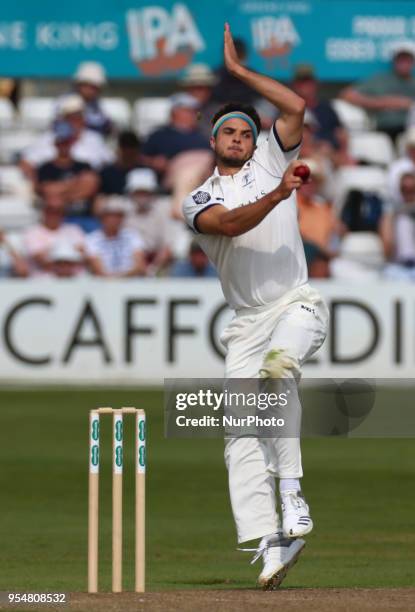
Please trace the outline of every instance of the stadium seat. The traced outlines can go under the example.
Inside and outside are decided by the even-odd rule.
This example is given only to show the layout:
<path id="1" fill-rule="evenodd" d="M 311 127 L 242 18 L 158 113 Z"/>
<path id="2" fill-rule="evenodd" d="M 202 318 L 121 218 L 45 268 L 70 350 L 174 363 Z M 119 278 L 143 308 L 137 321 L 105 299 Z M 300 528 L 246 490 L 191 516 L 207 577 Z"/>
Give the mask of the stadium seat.
<path id="1" fill-rule="evenodd" d="M 20 102 L 19 109 L 21 120 L 24 127 L 40 130 L 48 129 L 53 120 L 55 115 L 56 99 L 51 97 L 27 97 Z"/>
<path id="2" fill-rule="evenodd" d="M 393 144 L 391 139 L 387 134 L 380 132 L 351 132 L 349 136 L 349 152 L 355 159 L 369 163 L 387 167 L 395 158 L 395 153 Z"/>
<path id="3" fill-rule="evenodd" d="M 343 126 L 350 131 L 368 130 L 372 129 L 372 122 L 366 111 L 357 106 L 350 104 L 350 103 L 340 99 L 334 99 L 332 102 L 333 107 L 337 114 Z"/>
<path id="4" fill-rule="evenodd" d="M 105 112 L 113 122 L 118 129 L 125 129 L 129 127 L 131 123 L 132 112 L 130 104 L 124 98 L 118 97 L 108 97 L 101 100 L 102 107 Z"/>
<path id="5" fill-rule="evenodd" d="M 30 200 L 15 196 L 0 195 L 0 227 L 7 231 L 21 229 L 36 222 L 39 215 L 32 205 Z"/>
<path id="6" fill-rule="evenodd" d="M 382 197 L 386 197 L 386 179 L 387 175 L 386 171 L 377 166 L 352 166 L 340 168 L 337 172 L 334 177 L 336 188 L 336 192 L 335 205 L 337 210 L 341 210 L 347 193 L 352 189 L 356 189 L 373 192 Z"/>
<path id="7" fill-rule="evenodd" d="M 170 110 L 170 100 L 167 98 L 143 98 L 135 101 L 133 108 L 133 119 L 134 127 L 140 137 L 143 138 L 147 137 L 155 129 L 168 122 Z"/>
<path id="8" fill-rule="evenodd" d="M 9 129 L 13 126 L 15 118 L 15 114 L 13 105 L 10 100 L 4 98 L 0 98 L 0 129 Z"/>
<path id="9" fill-rule="evenodd" d="M 385 263 L 385 256 L 382 242 L 379 236 L 372 232 L 351 232 L 344 237 L 340 245 L 339 256 L 333 259 L 330 263 L 330 271 L 332 278 L 345 281 L 374 280 L 378 278 Z"/>
<path id="10" fill-rule="evenodd" d="M 8 195 L 19 196 L 28 199 L 32 198 L 33 193 L 31 184 L 29 180 L 27 180 L 20 168 L 13 165 L 8 165 L 6 166 L 0 166 L 0 195 Z"/>
<path id="11" fill-rule="evenodd" d="M 38 136 L 38 132 L 28 129 L 23 129 L 19 130 L 16 130 L 4 132 L 0 132 L 0 163 L 10 164 L 15 163 L 22 151 L 34 142 Z"/>
<path id="12" fill-rule="evenodd" d="M 383 245 L 380 236 L 372 232 L 350 232 L 343 239 L 340 246 L 340 256 L 351 261 L 363 261 L 367 265 L 373 267 L 380 267 L 384 264 L 385 260 Z"/>

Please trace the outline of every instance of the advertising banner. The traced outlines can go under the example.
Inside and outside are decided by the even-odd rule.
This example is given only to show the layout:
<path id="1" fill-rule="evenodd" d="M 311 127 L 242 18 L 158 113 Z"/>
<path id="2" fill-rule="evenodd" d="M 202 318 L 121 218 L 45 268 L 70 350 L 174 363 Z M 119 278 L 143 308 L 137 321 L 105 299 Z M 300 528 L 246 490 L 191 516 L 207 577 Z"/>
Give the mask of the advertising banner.
<path id="1" fill-rule="evenodd" d="M 160 384 L 165 378 L 222 378 L 224 373 L 224 349 L 220 341 L 220 335 L 233 315 L 225 304 L 219 283 L 215 280 L 162 280 L 112 281 L 90 278 L 73 281 L 2 281 L 0 307 L 0 381 L 51 383 L 62 382 L 103 384 L 124 383 L 134 385 Z M 378 283 L 371 286 L 355 284 L 345 285 L 328 281 L 313 284 L 325 297 L 331 312 L 329 334 L 323 346 L 311 361 L 304 365 L 303 373 L 306 378 L 413 378 L 415 370 L 415 321 L 414 317 L 415 287 L 399 283 Z"/>
<path id="2" fill-rule="evenodd" d="M 234 35 L 244 39 L 249 50 L 248 63 L 254 69 L 286 79 L 291 78 L 294 64 L 307 62 L 313 64 L 319 77 L 328 80 L 352 80 L 370 75 L 387 67 L 390 45 L 403 38 L 415 40 L 415 19 L 412 2 L 402 1 L 362 0 L 223 0 L 219 2 L 199 2 L 188 0 L 157 0 L 153 2 L 128 0 L 90 0 L 86 3 L 76 1 L 62 5 L 50 0 L 34 3 L 29 0 L 19 0 L 14 3 L 2 5 L 0 21 L 0 56 L 3 76 L 28 77 L 68 77 L 73 74 L 79 61 L 92 60 L 102 62 L 111 78 L 146 79 L 177 77 L 191 63 L 205 63 L 214 68 L 220 65 L 224 22 L 229 20 Z"/>

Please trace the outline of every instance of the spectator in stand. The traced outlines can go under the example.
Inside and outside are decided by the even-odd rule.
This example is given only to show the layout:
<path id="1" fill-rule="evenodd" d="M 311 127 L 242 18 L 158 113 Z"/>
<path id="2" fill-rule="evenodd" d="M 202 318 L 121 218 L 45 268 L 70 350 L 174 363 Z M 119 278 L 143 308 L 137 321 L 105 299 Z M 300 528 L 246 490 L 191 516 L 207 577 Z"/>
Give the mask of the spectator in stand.
<path id="1" fill-rule="evenodd" d="M 333 149 L 338 149 L 340 144 L 339 140 L 340 132 L 344 131 L 336 112 L 328 100 L 321 100 L 319 97 L 319 85 L 312 66 L 307 64 L 301 64 L 296 67 L 292 84 L 293 90 L 306 101 L 306 108 L 312 112 L 318 124 L 316 130 L 315 136 L 317 140 L 329 143 Z"/>
<path id="2" fill-rule="evenodd" d="M 18 101 L 19 103 L 21 85 L 20 80 L 12 79 L 8 77 L 0 77 L 0 98 L 8 98 L 17 109 Z"/>
<path id="3" fill-rule="evenodd" d="M 312 160 L 320 167 L 325 178 L 324 184 L 319 186 L 321 193 L 329 200 L 334 199 L 335 189 L 333 174 L 334 165 L 333 154 L 333 150 L 330 144 L 317 138 L 317 132 L 319 125 L 312 111 L 306 109 L 304 117 L 302 140 L 300 152 L 300 157 Z"/>
<path id="4" fill-rule="evenodd" d="M 48 257 L 50 265 L 49 272 L 50 275 L 58 278 L 71 278 L 78 277 L 84 270 L 83 264 L 84 262 L 84 257 L 79 249 L 75 248 L 73 244 L 63 243 L 57 242 L 51 250 Z"/>
<path id="5" fill-rule="evenodd" d="M 218 79 L 208 65 L 202 64 L 192 64 L 186 69 L 183 77 L 179 84 L 182 89 L 198 101 L 199 105 L 199 128 L 209 140 L 211 133 L 211 118 L 216 112 L 218 104 L 212 100 L 213 88 Z"/>
<path id="6" fill-rule="evenodd" d="M 94 168 L 99 168 L 113 160 L 113 155 L 100 134 L 85 127 L 84 116 L 84 102 L 78 94 L 68 94 L 60 99 L 58 105 L 58 120 L 63 120 L 71 125 L 74 131 L 74 141 L 71 148 L 73 159 L 88 163 Z M 56 157 L 55 136 L 53 129 L 50 129 L 22 152 L 21 168 L 31 180 L 36 181 L 36 168 Z"/>
<path id="7" fill-rule="evenodd" d="M 126 191 L 132 204 L 132 213 L 127 217 L 126 226 L 139 234 L 143 242 L 143 250 L 145 254 L 147 276 L 154 276 L 165 269 L 172 259 L 171 243 L 174 236 L 174 223 L 170 216 L 170 204 L 167 198 L 159 198 L 158 193 L 157 176 L 151 169 L 143 168 L 131 171 L 127 176 Z"/>
<path id="8" fill-rule="evenodd" d="M 392 68 L 389 72 L 378 74 L 368 80 L 347 88 L 340 94 L 343 99 L 374 113 L 377 125 L 377 129 L 388 134 L 394 139 L 405 129 L 408 110 L 412 104 L 415 97 L 415 79 L 412 74 L 415 57 L 415 43 L 411 41 L 401 41 L 393 46 L 391 50 Z"/>
<path id="9" fill-rule="evenodd" d="M 354 189 L 349 191 L 344 204 L 341 213 L 342 233 L 352 232 L 372 232 L 378 234 L 382 241 L 385 256 L 390 256 L 392 252 L 393 240 L 393 212 L 391 206 L 376 193 Z"/>
<path id="10" fill-rule="evenodd" d="M 72 148 L 75 138 L 75 131 L 70 123 L 60 120 L 54 124 L 54 142 L 56 155 L 52 160 L 41 165 L 37 172 L 37 187 L 39 194 L 47 196 L 51 189 L 54 193 L 60 192 L 65 204 L 66 221 L 79 224 L 85 231 L 91 231 L 97 227 L 98 222 L 92 215 L 92 201 L 98 187 L 98 176 L 88 163 L 76 160 L 72 156 Z"/>
<path id="11" fill-rule="evenodd" d="M 126 180 L 127 174 L 132 170 L 142 166 L 140 154 L 140 143 L 138 138 L 133 131 L 123 131 L 118 135 L 117 154 L 116 160 L 102 169 L 100 173 L 100 183 L 99 192 L 105 196 L 114 194 L 121 195 L 125 193 Z"/>
<path id="12" fill-rule="evenodd" d="M 396 258 L 398 262 L 406 266 L 409 266 L 415 269 L 415 173 L 405 173 L 401 178 L 400 185 L 402 201 L 402 205 L 398 211 L 395 228 L 396 242 Z"/>
<path id="13" fill-rule="evenodd" d="M 164 187 L 172 192 L 172 213 L 175 218 L 182 218 L 181 205 L 183 200 L 190 191 L 207 177 L 211 171 L 213 163 L 213 157 L 208 138 L 204 136 L 198 126 L 198 115 L 199 103 L 195 98 L 185 93 L 172 95 L 170 124 L 158 129 L 150 135 L 147 141 L 143 146 L 143 162 L 157 172 Z"/>
<path id="14" fill-rule="evenodd" d="M 304 132 L 301 144 L 301 157 L 306 157 L 309 159 L 315 157 L 320 157 L 323 159 L 332 159 L 332 148 L 329 143 L 321 140 L 317 136 L 319 128 L 319 124 L 313 112 L 307 109 L 304 116 Z"/>
<path id="15" fill-rule="evenodd" d="M 318 163 L 325 165 L 326 181 L 329 185 L 331 172 L 334 168 L 347 165 L 355 165 L 356 161 L 351 156 L 349 152 L 349 142 L 347 130 L 342 127 L 335 111 L 329 101 L 319 99 L 319 86 L 311 66 L 299 64 L 294 75 L 293 88 L 306 102 L 306 111 L 304 121 L 305 129 L 303 133 L 303 138 L 301 152 L 302 156 L 317 158 Z M 330 190 L 330 199 L 334 194 Z"/>
<path id="16" fill-rule="evenodd" d="M 257 97 L 256 92 L 251 88 L 234 76 L 230 74 L 226 67 L 223 64 L 216 72 L 217 82 L 212 95 L 214 101 L 219 105 L 226 104 L 231 99 L 245 104 L 252 105 Z M 245 65 L 247 61 L 247 46 L 243 39 L 235 37 L 234 42 L 235 48 L 239 61 Z"/>
<path id="17" fill-rule="evenodd" d="M 184 93 L 171 95 L 171 108 L 170 123 L 154 131 L 143 145 L 142 150 L 144 161 L 163 177 L 167 171 L 170 161 L 180 153 L 191 151 L 210 150 L 209 141 L 200 131 L 198 127 L 198 118 L 199 102 L 191 95 Z"/>
<path id="18" fill-rule="evenodd" d="M 31 275 L 40 275 L 49 273 L 51 269 L 50 254 L 52 249 L 58 244 L 68 244 L 82 252 L 85 242 L 85 236 L 82 230 L 78 226 L 64 222 L 65 212 L 65 201 L 61 194 L 55 193 L 49 193 L 43 200 L 41 221 L 37 224 L 31 227 L 27 228 L 23 235 L 24 250 L 27 255 Z"/>
<path id="19" fill-rule="evenodd" d="M 84 111 L 86 128 L 96 131 L 104 136 L 108 136 L 112 130 L 112 123 L 109 117 L 105 113 L 100 102 L 100 98 L 103 88 L 106 84 L 106 76 L 104 68 L 101 64 L 94 62 L 83 62 L 79 65 L 74 77 L 74 89 L 82 98 L 85 106 Z"/>
<path id="20" fill-rule="evenodd" d="M 375 193 L 354 189 L 349 192 L 347 196 L 341 212 L 341 219 L 340 232 L 342 236 L 339 249 L 339 256 L 330 262 L 330 270 L 333 277 L 343 280 L 368 280 L 378 278 L 383 270 L 387 259 L 391 256 L 393 249 L 393 212 L 391 206 L 385 202 Z"/>
<path id="21" fill-rule="evenodd" d="M 393 161 L 389 168 L 388 179 L 388 193 L 391 200 L 395 207 L 399 206 L 403 201 L 400 182 L 403 174 L 415 172 L 415 125 L 406 130 L 404 137 L 405 149 L 405 156 Z"/>
<path id="22" fill-rule="evenodd" d="M 192 242 L 190 248 L 188 258 L 185 260 L 179 260 L 173 265 L 170 271 L 170 277 L 193 278 L 217 278 L 217 274 L 216 270 L 209 260 L 205 253 L 202 249 L 196 242 Z"/>
<path id="23" fill-rule="evenodd" d="M 311 112 L 315 122 L 313 126 L 313 148 L 330 158 L 335 167 L 350 165 L 355 165 L 356 161 L 351 156 L 349 152 L 349 142 L 347 130 L 342 126 L 335 110 L 329 100 L 321 100 L 319 97 L 319 83 L 314 73 L 313 66 L 306 64 L 297 65 L 294 75 L 292 86 L 295 92 L 305 100 L 307 109 Z M 318 146 L 324 144 L 324 147 Z"/>
<path id="24" fill-rule="evenodd" d="M 102 204 L 100 212 L 102 228 L 88 235 L 86 246 L 86 252 L 90 268 L 93 274 L 104 277 L 121 278 L 140 276 L 145 275 L 145 267 L 144 244 L 137 232 L 124 227 L 125 220 L 128 209 L 128 203 L 123 198 L 116 196 L 108 196 L 106 202 Z"/>
<path id="25" fill-rule="evenodd" d="M 388 266 L 385 271 L 385 276 L 390 279 L 397 280 L 415 280 L 415 173 L 412 171 L 402 175 L 400 179 L 400 202 L 395 219 L 395 252 L 394 263 Z"/>
<path id="26" fill-rule="evenodd" d="M 325 278 L 329 276 L 329 261 L 334 255 L 338 230 L 336 217 L 331 203 L 321 195 L 321 190 L 325 180 L 323 167 L 311 158 L 303 160 L 309 167 L 311 172 L 309 181 L 303 184 L 297 193 L 297 197 L 300 231 L 303 241 L 310 277 L 317 278 Z"/>

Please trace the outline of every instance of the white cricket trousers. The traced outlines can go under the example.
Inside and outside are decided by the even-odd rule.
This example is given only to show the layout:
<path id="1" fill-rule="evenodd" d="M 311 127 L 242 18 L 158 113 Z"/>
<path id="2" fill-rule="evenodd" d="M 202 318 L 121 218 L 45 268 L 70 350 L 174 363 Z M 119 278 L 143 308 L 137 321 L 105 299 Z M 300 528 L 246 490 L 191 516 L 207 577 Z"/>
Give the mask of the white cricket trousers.
<path id="1" fill-rule="evenodd" d="M 327 331 L 328 309 L 318 292 L 306 284 L 287 293 L 278 301 L 268 306 L 239 310 L 221 336 L 221 340 L 227 350 L 225 378 L 257 378 L 265 356 L 272 349 L 283 349 L 285 354 L 294 360 L 295 365 L 285 376 L 300 380 L 302 364 L 323 344 Z M 251 438 L 226 438 L 225 459 L 228 471 L 230 498 L 239 543 L 262 537 L 276 532 L 280 524 L 276 507 L 275 478 L 300 478 L 303 474 L 301 462 L 300 438 Z M 301 412 L 299 399 L 293 407 Z"/>

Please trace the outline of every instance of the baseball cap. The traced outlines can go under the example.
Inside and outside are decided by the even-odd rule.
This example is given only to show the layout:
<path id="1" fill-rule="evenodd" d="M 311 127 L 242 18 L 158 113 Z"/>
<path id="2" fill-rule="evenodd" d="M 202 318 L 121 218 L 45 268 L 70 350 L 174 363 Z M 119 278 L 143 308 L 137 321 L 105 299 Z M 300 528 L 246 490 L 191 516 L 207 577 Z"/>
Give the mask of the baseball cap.
<path id="1" fill-rule="evenodd" d="M 126 186 L 125 191 L 129 193 L 137 191 L 141 191 L 156 192 L 158 187 L 156 175 L 153 170 L 146 168 L 141 169 L 136 169 L 129 172 L 126 179 Z"/>
<path id="2" fill-rule="evenodd" d="M 126 214 L 130 208 L 127 201 L 123 197 L 117 196 L 111 196 L 106 199 L 101 207 L 100 212 L 101 214 L 112 213 Z"/>
<path id="3" fill-rule="evenodd" d="M 63 120 L 59 120 L 55 122 L 53 129 L 55 142 L 60 143 L 58 142 L 63 142 L 71 140 L 75 135 L 75 131 L 70 123 Z"/>
<path id="4" fill-rule="evenodd" d="M 63 96 L 58 100 L 57 107 L 57 116 L 63 116 L 83 112 L 84 108 L 84 102 L 81 96 L 74 93 Z"/>
<path id="5" fill-rule="evenodd" d="M 69 262 L 78 263 L 82 261 L 82 256 L 79 250 L 72 244 L 65 242 L 57 242 L 52 248 L 49 253 L 48 258 L 50 262 L 58 262 L 62 261 Z"/>
<path id="6" fill-rule="evenodd" d="M 208 65 L 201 63 L 188 66 L 184 73 L 183 77 L 180 81 L 180 85 L 185 87 L 188 86 L 214 86 L 217 82 L 217 78 L 213 72 Z"/>
<path id="7" fill-rule="evenodd" d="M 185 108 L 196 109 L 195 110 L 199 108 L 199 102 L 191 95 L 187 93 L 178 93 L 171 96 L 170 95 L 171 109 L 179 108 L 180 107 Z"/>
<path id="8" fill-rule="evenodd" d="M 89 83 L 94 85 L 98 87 L 101 87 L 105 85 L 107 81 L 105 71 L 102 65 L 96 62 L 82 62 L 78 67 L 74 77 L 75 82 L 81 83 L 79 82 Z"/>
<path id="9" fill-rule="evenodd" d="M 407 40 L 401 40 L 403 41 L 398 41 L 392 44 L 390 48 L 391 58 L 395 58 L 398 55 L 403 53 L 408 54 L 415 58 L 415 41 Z"/>

